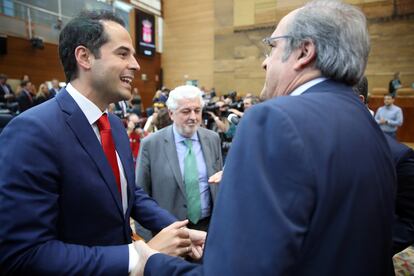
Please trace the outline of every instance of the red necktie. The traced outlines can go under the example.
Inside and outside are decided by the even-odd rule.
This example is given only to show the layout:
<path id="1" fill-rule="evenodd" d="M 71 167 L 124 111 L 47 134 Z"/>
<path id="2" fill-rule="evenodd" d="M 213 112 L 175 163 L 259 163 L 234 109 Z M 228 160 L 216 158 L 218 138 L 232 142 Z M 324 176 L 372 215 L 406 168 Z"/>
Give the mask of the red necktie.
<path id="1" fill-rule="evenodd" d="M 119 169 L 116 156 L 115 147 L 115 146 L 111 132 L 110 124 L 106 113 L 105 113 L 98 119 L 97 123 L 100 133 L 102 146 L 105 154 L 110 164 L 116 180 L 118 189 L 121 194 L 120 176 Z"/>

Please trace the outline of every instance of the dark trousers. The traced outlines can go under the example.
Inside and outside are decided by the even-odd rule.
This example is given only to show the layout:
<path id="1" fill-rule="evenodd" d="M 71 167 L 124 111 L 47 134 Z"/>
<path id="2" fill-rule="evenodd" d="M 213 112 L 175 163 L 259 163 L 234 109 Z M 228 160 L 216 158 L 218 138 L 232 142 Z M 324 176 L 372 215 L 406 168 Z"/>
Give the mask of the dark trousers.
<path id="1" fill-rule="evenodd" d="M 197 222 L 197 224 L 193 224 L 192 222 L 189 222 L 187 226 L 188 226 L 188 228 L 192 229 L 206 231 L 207 233 L 210 221 L 210 217 L 206 217 Z"/>

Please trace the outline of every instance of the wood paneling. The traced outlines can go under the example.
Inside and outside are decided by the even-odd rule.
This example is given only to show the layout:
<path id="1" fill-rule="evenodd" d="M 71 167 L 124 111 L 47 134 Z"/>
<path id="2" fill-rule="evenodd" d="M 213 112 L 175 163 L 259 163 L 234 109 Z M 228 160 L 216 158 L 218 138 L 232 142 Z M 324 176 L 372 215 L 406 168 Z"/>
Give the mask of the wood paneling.
<path id="1" fill-rule="evenodd" d="M 136 57 L 141 68 L 141 70 L 135 74 L 135 78 L 133 84 L 133 86 L 139 89 L 143 104 L 145 108 L 152 106 L 152 99 L 154 95 L 160 84 L 159 79 L 161 64 L 161 55 L 157 52 L 154 57 L 151 58 L 140 55 Z M 146 74 L 147 80 L 142 80 L 142 74 Z"/>
<path id="2" fill-rule="evenodd" d="M 65 81 L 64 73 L 58 57 L 58 49 L 56 44 L 44 43 L 44 49 L 33 49 L 30 42 L 28 39 L 9 36 L 7 38 L 7 55 L 0 55 L 0 72 L 7 74 L 9 78 L 17 79 L 21 79 L 24 74 L 28 74 L 37 88 L 40 83 L 53 78 L 57 78 L 62 81 Z"/>
<path id="3" fill-rule="evenodd" d="M 56 44 L 44 43 L 44 49 L 33 49 L 29 40 L 12 36 L 8 36 L 7 41 L 7 55 L 0 55 L 0 72 L 5 74 L 12 79 L 21 79 L 24 74 L 28 74 L 34 84 L 38 87 L 40 83 L 49 80 L 53 78 L 57 78 L 61 81 L 65 81 L 64 73 L 58 57 L 58 48 Z M 139 89 L 145 107 L 152 105 L 152 98 L 159 85 L 159 77 L 161 65 L 161 57 L 158 52 L 153 58 L 149 58 L 141 56 L 137 56 L 141 69 L 136 75 L 133 85 Z M 147 80 L 141 80 L 141 74 L 147 74 Z M 156 75 L 158 75 L 158 82 L 157 79 Z"/>
<path id="4" fill-rule="evenodd" d="M 164 74 L 164 82 L 167 87 L 172 88 L 184 84 L 186 80 L 185 75 L 190 79 L 195 79 L 199 81 L 199 85 L 209 88 L 213 86 L 214 37 L 214 9 L 213 0 L 169 0 L 163 2 L 164 14 L 164 51 L 162 55 L 162 66 Z"/>

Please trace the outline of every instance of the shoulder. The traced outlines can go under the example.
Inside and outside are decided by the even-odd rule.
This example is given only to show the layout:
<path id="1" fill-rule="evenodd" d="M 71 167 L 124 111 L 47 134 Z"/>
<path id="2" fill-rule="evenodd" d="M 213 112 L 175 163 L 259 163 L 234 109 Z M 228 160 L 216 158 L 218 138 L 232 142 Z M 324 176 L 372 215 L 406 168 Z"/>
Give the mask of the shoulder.
<path id="1" fill-rule="evenodd" d="M 151 144 L 158 143 L 163 140 L 171 138 L 173 134 L 172 133 L 172 126 L 169 126 L 150 134 L 143 139 L 141 143 L 142 143 L 142 147 L 143 146 Z"/>
<path id="2" fill-rule="evenodd" d="M 220 138 L 217 132 L 207 129 L 203 127 L 199 127 L 198 130 L 198 134 L 199 132 L 200 139 L 206 139 L 219 140 Z"/>

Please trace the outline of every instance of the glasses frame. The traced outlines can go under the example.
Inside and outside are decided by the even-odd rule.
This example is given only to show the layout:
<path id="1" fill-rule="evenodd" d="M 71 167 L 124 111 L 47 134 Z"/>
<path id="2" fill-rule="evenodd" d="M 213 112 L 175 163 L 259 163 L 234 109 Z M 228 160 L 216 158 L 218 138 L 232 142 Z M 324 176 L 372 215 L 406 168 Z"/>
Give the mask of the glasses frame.
<path id="1" fill-rule="evenodd" d="M 263 39 L 262 38 L 262 43 L 266 46 L 265 49 L 265 57 L 267 58 L 271 55 L 272 51 L 275 46 L 271 43 L 279 39 L 283 39 L 292 38 L 292 36 L 288 35 L 283 35 L 281 36 L 267 37 Z"/>

